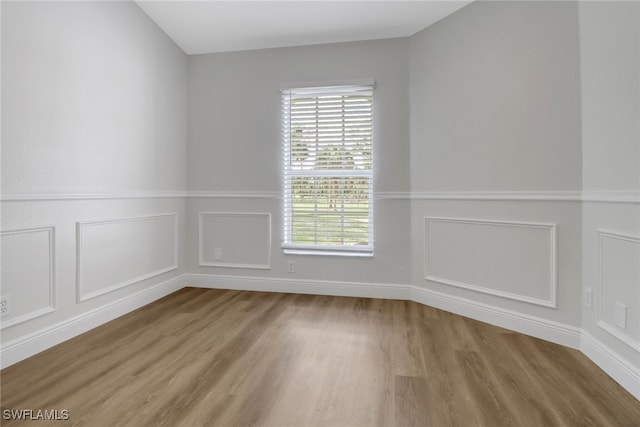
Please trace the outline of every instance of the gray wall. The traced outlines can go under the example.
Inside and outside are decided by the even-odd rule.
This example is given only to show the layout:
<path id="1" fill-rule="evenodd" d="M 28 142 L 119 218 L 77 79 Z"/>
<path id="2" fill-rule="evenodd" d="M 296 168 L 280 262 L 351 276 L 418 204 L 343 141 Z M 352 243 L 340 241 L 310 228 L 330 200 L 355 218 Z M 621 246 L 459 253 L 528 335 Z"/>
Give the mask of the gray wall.
<path id="1" fill-rule="evenodd" d="M 577 4 L 570 2 L 475 2 L 411 37 L 411 191 L 530 190 L 579 190 L 581 186 L 580 95 Z"/>
<path id="2" fill-rule="evenodd" d="M 186 55 L 134 4 L 111 4 L 107 2 L 8 2 L 3 4 L 2 39 L 3 127 L 2 192 L 11 193 L 151 191 L 183 190 L 187 187 L 184 142 L 186 135 Z"/>
<path id="3" fill-rule="evenodd" d="M 145 293 L 158 297 L 157 286 L 179 276 L 184 271 L 186 202 L 183 198 L 154 198 L 159 193 L 186 189 L 186 56 L 133 2 L 2 2 L 2 224 L 2 296 L 10 296 L 10 313 L 2 317 L 2 350 L 12 349 L 12 341 L 53 325 L 65 325 L 70 335 L 92 325 L 90 318 L 105 320 L 100 311 L 114 302 Z"/>
<path id="4" fill-rule="evenodd" d="M 639 70 L 640 44 L 640 5 L 636 2 L 580 2 L 580 20 L 582 108 L 582 135 L 583 189 L 588 192 L 597 191 L 620 191 L 640 189 L 640 95 L 640 74 Z"/>
<path id="5" fill-rule="evenodd" d="M 551 198 L 561 191 L 579 192 L 581 185 L 580 86 L 577 4 L 570 2 L 475 2 L 412 37 L 410 53 L 411 120 L 411 165 L 413 261 L 413 283 L 431 290 L 575 326 L 580 325 L 581 266 L 581 203 L 572 201 L 518 200 L 534 192 L 541 198 Z M 555 274 L 548 261 L 554 257 L 557 261 Z M 551 242 L 554 224 L 557 229 L 557 242 Z M 447 221 L 425 221 L 425 217 L 439 217 Z M 500 200 L 483 200 L 488 192 Z M 435 200 L 436 195 L 457 200 Z M 556 307 L 550 307 L 556 294 Z M 445 261 L 441 254 L 450 254 Z"/>
<path id="6" fill-rule="evenodd" d="M 280 247 L 282 238 L 281 215 L 282 204 L 278 196 L 282 186 L 281 100 L 279 90 L 281 82 L 321 82 L 372 77 L 376 83 L 374 103 L 375 125 L 374 157 L 375 165 L 375 193 L 404 192 L 409 191 L 408 86 L 408 39 L 392 39 L 386 40 L 191 56 L 189 60 L 189 132 L 188 154 L 189 190 L 204 192 L 207 197 L 191 199 L 189 205 L 190 267 L 200 273 L 250 275 L 342 281 L 408 283 L 410 275 L 409 216 L 409 201 L 378 197 L 375 202 L 375 257 L 371 259 L 350 259 L 321 256 L 284 256 Z M 251 217 L 241 216 L 249 223 L 238 223 L 236 237 L 220 238 L 214 243 L 223 250 L 223 262 L 234 264 L 252 264 L 240 255 L 226 258 L 224 254 L 255 245 L 271 249 L 270 271 L 242 268 L 198 267 L 198 239 L 210 240 L 219 238 L 206 229 L 198 230 L 198 214 L 207 211 L 245 213 L 249 212 L 270 213 L 272 221 L 272 239 L 270 243 L 264 241 L 268 236 L 264 233 L 258 236 L 243 233 L 241 228 L 251 225 Z M 286 266 L 288 258 L 296 261 L 296 273 L 287 273 Z M 218 197 L 220 192 L 229 192 L 232 197 Z"/>

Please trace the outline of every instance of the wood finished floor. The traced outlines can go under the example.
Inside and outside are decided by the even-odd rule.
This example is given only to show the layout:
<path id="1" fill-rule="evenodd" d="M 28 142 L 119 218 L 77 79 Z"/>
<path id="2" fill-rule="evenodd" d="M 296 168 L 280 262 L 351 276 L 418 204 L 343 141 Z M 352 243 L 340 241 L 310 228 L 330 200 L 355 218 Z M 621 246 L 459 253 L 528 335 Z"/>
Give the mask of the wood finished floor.
<path id="1" fill-rule="evenodd" d="M 126 426 L 485 426 L 640 426 L 640 403 L 579 352 L 412 302 L 368 299 L 186 288 L 156 302 L 1 371 L 1 405 L 3 409 L 68 409 L 69 421 L 35 421 L 29 425 Z M 24 422 L 2 420 L 2 425 L 28 425 Z"/>

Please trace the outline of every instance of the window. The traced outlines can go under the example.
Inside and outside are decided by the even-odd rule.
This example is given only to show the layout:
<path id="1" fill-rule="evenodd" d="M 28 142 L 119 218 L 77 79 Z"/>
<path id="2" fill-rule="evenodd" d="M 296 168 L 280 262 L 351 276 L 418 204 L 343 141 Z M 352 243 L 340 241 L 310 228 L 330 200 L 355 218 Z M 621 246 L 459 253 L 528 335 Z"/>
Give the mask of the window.
<path id="1" fill-rule="evenodd" d="M 373 220 L 372 197 L 373 191 L 372 146 L 373 128 L 372 118 L 373 84 L 282 89 L 284 166 L 284 253 L 305 253 L 338 255 L 371 256 L 373 252 Z"/>

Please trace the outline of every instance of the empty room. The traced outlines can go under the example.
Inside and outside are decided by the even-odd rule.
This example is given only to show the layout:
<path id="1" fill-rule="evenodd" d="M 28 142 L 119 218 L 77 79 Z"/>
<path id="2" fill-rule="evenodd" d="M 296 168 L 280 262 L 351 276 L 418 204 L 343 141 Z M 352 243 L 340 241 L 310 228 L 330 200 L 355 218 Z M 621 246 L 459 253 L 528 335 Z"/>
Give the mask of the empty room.
<path id="1" fill-rule="evenodd" d="M 148 426 L 487 426 L 640 426 L 640 1 L 120 1 L 1 1 L 1 218 L 0 347 L 1 425 Z"/>

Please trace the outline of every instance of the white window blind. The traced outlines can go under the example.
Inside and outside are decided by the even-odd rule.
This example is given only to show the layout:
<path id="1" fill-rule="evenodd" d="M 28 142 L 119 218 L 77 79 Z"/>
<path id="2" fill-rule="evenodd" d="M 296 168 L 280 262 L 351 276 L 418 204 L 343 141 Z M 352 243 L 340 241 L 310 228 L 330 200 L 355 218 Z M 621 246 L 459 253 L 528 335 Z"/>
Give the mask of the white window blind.
<path id="1" fill-rule="evenodd" d="M 284 166 L 284 239 L 283 248 L 290 253 L 317 253 L 343 255 L 371 255 L 373 251 L 373 211 L 372 206 L 373 182 L 373 144 L 373 112 L 372 108 L 373 86 L 350 85 L 344 86 L 319 87 L 282 90 Z"/>

